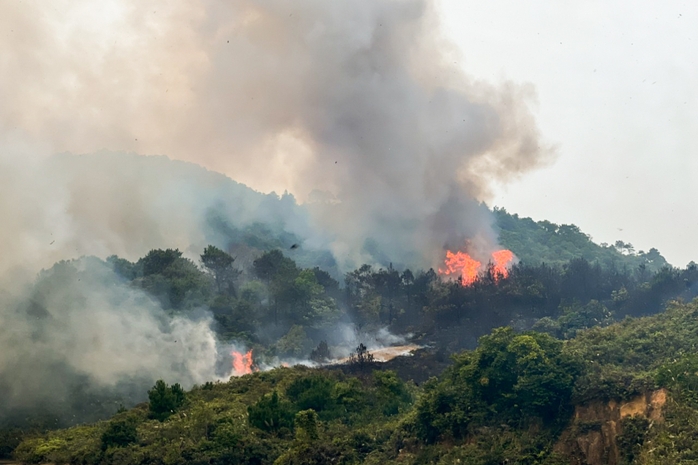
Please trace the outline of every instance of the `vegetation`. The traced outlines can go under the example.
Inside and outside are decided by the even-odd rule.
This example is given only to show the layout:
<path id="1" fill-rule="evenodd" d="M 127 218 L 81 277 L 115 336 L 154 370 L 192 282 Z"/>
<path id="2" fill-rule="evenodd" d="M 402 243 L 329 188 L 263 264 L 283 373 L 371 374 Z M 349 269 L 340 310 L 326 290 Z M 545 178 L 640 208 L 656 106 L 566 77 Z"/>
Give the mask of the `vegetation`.
<path id="1" fill-rule="evenodd" d="M 412 341 L 434 347 L 431 361 L 453 353 L 451 367 L 418 387 L 404 370 L 401 375 L 380 366 L 362 340 L 344 366 L 279 368 L 185 390 L 160 380 L 140 395 L 144 403 L 115 411 L 120 399 L 85 388 L 89 379 L 75 385 L 77 403 L 96 416 L 82 416 L 71 406 L 52 405 L 40 407 L 64 423 L 3 420 L 0 426 L 0 454 L 28 463 L 130 464 L 317 463 L 378 463 L 567 464 L 571 456 L 559 445 L 570 435 L 601 434 L 603 418 L 574 423 L 574 409 L 596 402 L 625 402 L 664 387 L 669 395 L 661 425 L 643 415 L 622 418 L 615 444 L 622 463 L 688 463 L 698 457 L 698 356 L 698 301 L 690 302 L 698 291 L 698 268 L 694 263 L 681 270 L 668 266 L 657 250 L 635 252 L 630 244 L 596 245 L 574 226 L 531 221 L 495 209 L 502 242 L 521 259 L 504 279 L 489 270 L 471 285 L 442 279 L 434 270 L 414 270 L 364 265 L 346 274 L 341 281 L 325 270 L 293 260 L 284 242 L 253 225 L 240 235 L 259 229 L 258 253 L 244 263 L 233 255 L 232 248 L 206 247 L 194 262 L 177 249 L 154 249 L 134 263 L 114 255 L 103 262 L 93 257 L 60 263 L 40 274 L 33 286 L 31 304 L 19 310 L 43 319 L 45 303 L 59 299 L 71 302 L 70 283 L 80 279 L 86 260 L 98 264 L 175 316 L 207 309 L 213 314 L 219 338 L 254 350 L 256 363 L 308 359 L 324 365 L 341 355 L 336 327 L 349 324 L 359 335 L 412 334 Z M 415 366 L 427 359 L 414 357 Z"/>
<path id="2" fill-rule="evenodd" d="M 578 435 L 599 434 L 605 418 L 570 425 L 574 408 L 593 402 L 628 399 L 663 388 L 669 395 L 662 422 L 652 420 L 642 413 L 623 417 L 615 440 L 621 464 L 689 464 L 698 450 L 698 406 L 693 389 L 697 383 L 695 347 L 698 342 L 698 300 L 688 304 L 673 303 L 667 311 L 651 317 L 627 319 L 604 328 L 592 328 L 565 342 L 543 333 L 517 331 L 502 327 L 481 338 L 476 349 L 455 355 L 453 365 L 421 388 L 399 379 L 394 372 L 376 370 L 355 378 L 339 369 L 283 368 L 192 388 L 176 410 L 162 420 L 153 417 L 153 402 L 160 402 L 160 394 L 151 396 L 151 403 L 115 414 L 110 420 L 27 437 L 14 449 L 15 458 L 26 463 L 136 464 L 157 463 L 401 463 L 475 463 L 570 464 L 570 459 L 559 448 L 563 430 Z M 163 393 L 173 389 L 158 381 L 150 393 Z M 622 369 L 623 376 L 607 376 Z"/>

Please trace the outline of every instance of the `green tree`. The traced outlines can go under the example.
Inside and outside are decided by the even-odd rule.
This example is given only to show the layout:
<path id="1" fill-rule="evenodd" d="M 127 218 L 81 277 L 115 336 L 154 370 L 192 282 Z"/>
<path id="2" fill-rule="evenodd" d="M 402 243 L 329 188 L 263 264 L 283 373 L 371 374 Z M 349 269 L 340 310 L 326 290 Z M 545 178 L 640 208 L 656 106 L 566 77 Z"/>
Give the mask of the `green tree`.
<path id="1" fill-rule="evenodd" d="M 303 410 L 311 409 L 317 412 L 321 412 L 332 409 L 335 405 L 335 400 L 333 394 L 334 381 L 325 376 L 318 374 L 297 379 L 287 387 L 286 394 L 290 400 L 294 402 L 298 409 Z"/>
<path id="2" fill-rule="evenodd" d="M 360 343 L 358 347 L 350 354 L 349 361 L 350 364 L 355 365 L 362 367 L 372 364 L 374 361 L 374 357 L 363 343 Z"/>
<path id="3" fill-rule="evenodd" d="M 548 423 L 558 418 L 565 418 L 569 411 L 573 386 L 580 369 L 579 362 L 562 352 L 563 343 L 547 334 L 535 333 L 516 334 L 511 328 L 498 328 L 489 335 L 480 337 L 478 349 L 458 355 L 452 368 L 448 370 L 441 382 L 427 383 L 424 395 L 417 407 L 417 429 L 421 438 L 429 442 L 444 436 L 463 438 L 472 427 L 507 422 L 515 426 L 539 418 Z"/>
<path id="4" fill-rule="evenodd" d="M 151 417 L 162 422 L 175 412 L 184 404 L 185 398 L 185 394 L 181 386 L 177 383 L 169 387 L 163 380 L 158 380 L 152 389 L 148 391 L 149 403 L 149 409 Z"/>
<path id="5" fill-rule="evenodd" d="M 124 447 L 137 441 L 137 429 L 138 423 L 137 418 L 131 415 L 124 415 L 114 418 L 109 422 L 101 437 L 102 450 L 105 450 L 110 447 Z"/>
<path id="6" fill-rule="evenodd" d="M 161 274 L 176 260 L 181 257 L 182 253 L 177 249 L 168 249 L 164 250 L 160 249 L 153 249 L 145 256 L 140 259 L 137 263 L 143 276 L 148 276 L 154 274 Z"/>
<path id="7" fill-rule="evenodd" d="M 240 273 L 233 266 L 235 259 L 230 255 L 224 251 L 212 245 L 208 245 L 200 257 L 204 266 L 214 277 L 218 293 L 225 292 L 234 296 L 235 291 L 234 286 L 234 281 Z"/>
<path id="8" fill-rule="evenodd" d="M 280 399 L 277 391 L 273 391 L 270 395 L 266 395 L 254 404 L 248 407 L 248 420 L 250 425 L 259 429 L 270 432 L 278 432 L 283 428 L 291 429 L 293 425 L 293 421 L 294 417 L 292 407 L 288 401 L 284 401 Z"/>
<path id="9" fill-rule="evenodd" d="M 318 415 L 312 408 L 298 412 L 295 416 L 294 423 L 296 431 L 296 440 L 303 442 L 311 442 L 317 440 L 319 437 L 317 425 L 318 421 Z"/>

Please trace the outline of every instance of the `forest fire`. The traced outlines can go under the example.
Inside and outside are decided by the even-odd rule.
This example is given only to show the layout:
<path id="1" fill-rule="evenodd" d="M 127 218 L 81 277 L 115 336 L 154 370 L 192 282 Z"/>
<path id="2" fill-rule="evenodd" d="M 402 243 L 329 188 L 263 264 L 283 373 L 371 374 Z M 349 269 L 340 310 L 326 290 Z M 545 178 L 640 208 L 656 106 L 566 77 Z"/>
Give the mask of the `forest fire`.
<path id="1" fill-rule="evenodd" d="M 468 286 L 473 284 L 477 280 L 479 275 L 484 269 L 482 262 L 475 259 L 465 252 L 459 251 L 454 252 L 447 250 L 444 262 L 445 268 L 439 268 L 438 271 L 441 275 L 460 277 L 461 281 L 464 286 Z M 503 249 L 491 253 L 491 264 L 495 279 L 506 278 L 509 273 L 509 268 L 514 258 L 514 254 L 509 250 Z"/>
<path id="2" fill-rule="evenodd" d="M 250 350 L 244 354 L 240 352 L 234 351 L 230 352 L 233 359 L 232 366 L 233 364 L 233 376 L 240 376 L 250 374 L 254 371 L 253 365 L 252 350 Z"/>

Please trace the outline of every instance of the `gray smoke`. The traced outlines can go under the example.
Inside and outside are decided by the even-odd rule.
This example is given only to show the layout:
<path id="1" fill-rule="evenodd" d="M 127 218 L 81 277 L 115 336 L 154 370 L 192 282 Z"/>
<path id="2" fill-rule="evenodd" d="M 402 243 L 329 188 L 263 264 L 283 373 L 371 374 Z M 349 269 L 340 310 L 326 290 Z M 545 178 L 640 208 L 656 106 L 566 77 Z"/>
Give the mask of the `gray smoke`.
<path id="1" fill-rule="evenodd" d="M 0 64 L 0 218 L 0 288 L 8 301 L 1 310 L 0 369 L 4 381 L 17 378 L 10 399 L 28 383 L 50 383 L 40 374 L 59 364 L 99 385 L 112 385 L 120 379 L 144 373 L 192 382 L 211 376 L 212 339 L 206 322 L 171 319 L 105 271 L 69 291 L 51 293 L 62 306 L 46 301 L 40 324 L 12 312 L 28 300 L 33 274 L 59 260 L 86 255 L 119 255 L 133 260 L 153 248 L 178 247 L 193 256 L 216 239 L 206 216 L 216 207 L 219 215 L 236 224 L 273 220 L 305 240 L 304 247 L 330 248 L 344 270 L 365 262 L 433 267 L 443 258 L 443 247 L 459 248 L 468 239 L 476 254 L 487 255 L 497 244 L 489 213 L 482 203 L 492 182 L 505 182 L 547 161 L 552 151 L 542 143 L 530 110 L 534 94 L 529 87 L 507 83 L 495 85 L 469 80 L 457 63 L 463 60 L 440 35 L 436 5 L 428 0 L 237 0 L 230 2 L 207 0 L 78 2 L 0 2 Z M 308 205 L 315 228 L 309 228 L 306 218 L 264 205 L 261 196 L 236 206 L 225 198 L 244 198 L 226 187 L 223 176 L 212 173 L 195 175 L 175 164 L 161 171 L 157 164 L 116 161 L 115 156 L 55 157 L 58 152 L 93 153 L 104 149 L 162 155 L 196 163 L 263 191 L 287 189 Z M 179 349 L 169 340 L 184 334 L 185 345 Z"/>
<path id="2" fill-rule="evenodd" d="M 3 3 L 0 7 L 0 24 L 10 32 L 0 51 L 7 65 L 0 78 L 0 123 L 5 133 L 45 145 L 53 151 L 93 152 L 102 148 L 160 154 L 199 163 L 261 190 L 289 190 L 302 200 L 325 199 L 314 203 L 316 223 L 331 233 L 334 253 L 347 269 L 366 260 L 374 263 L 389 260 L 412 266 L 435 265 L 442 257 L 444 244 L 478 237 L 483 249 L 497 246 L 489 218 L 478 202 L 487 199 L 489 183 L 513 178 L 545 161 L 552 151 L 542 144 L 529 107 L 534 95 L 529 87 L 505 83 L 496 86 L 470 80 L 458 65 L 464 59 L 440 36 L 437 10 L 430 0 L 287 1 L 269 0 L 142 2 L 115 0 L 106 8 L 86 1 L 66 2 L 50 10 L 39 3 Z"/>
<path id="3" fill-rule="evenodd" d="M 59 417 L 60 424 L 112 413 L 118 405 L 96 406 L 83 397 L 87 392 L 101 403 L 109 399 L 127 404 L 144 399 L 146 391 L 156 379 L 182 383 L 185 387 L 224 377 L 226 373 L 217 367 L 221 351 L 207 315 L 203 312 L 196 318 L 167 315 L 156 302 L 142 292 L 123 283 L 107 264 L 96 258 L 84 258 L 76 261 L 63 261 L 40 273 L 34 283 L 13 293 L 4 292 L 0 309 L 0 384 L 3 394 L 0 404 L 0 426 L 4 416 L 23 411 L 35 412 L 41 409 Z"/>

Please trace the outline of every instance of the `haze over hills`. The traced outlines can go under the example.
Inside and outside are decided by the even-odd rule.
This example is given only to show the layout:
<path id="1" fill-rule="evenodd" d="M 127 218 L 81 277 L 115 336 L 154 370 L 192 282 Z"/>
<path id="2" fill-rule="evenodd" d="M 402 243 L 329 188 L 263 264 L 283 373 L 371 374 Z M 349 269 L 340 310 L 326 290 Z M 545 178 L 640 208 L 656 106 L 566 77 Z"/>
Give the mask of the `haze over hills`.
<path id="1" fill-rule="evenodd" d="M 495 189 L 553 161 L 561 149 L 537 127 L 535 86 L 507 81 L 488 82 L 468 76 L 456 49 L 442 36 L 437 0 L 237 0 L 112 1 L 105 3 L 73 0 L 48 6 L 38 2 L 0 2 L 0 219 L 0 462 L 10 457 L 23 463 L 93 465 L 353 464 L 357 463 L 578 465 L 694 463 L 698 454 L 697 357 L 698 265 L 672 268 L 657 249 L 635 250 L 630 243 L 596 244 L 576 226 L 526 218 L 487 205 Z M 378 364 L 373 355 L 413 353 Z"/>
<path id="2" fill-rule="evenodd" d="M 233 253 L 241 263 L 248 264 L 256 251 L 265 251 L 277 248 L 284 250 L 300 265 L 306 267 L 319 266 L 337 278 L 347 271 L 364 263 L 386 267 L 392 263 L 395 268 L 426 269 L 441 266 L 445 249 L 426 261 L 412 251 L 399 250 L 392 254 L 379 246 L 383 240 L 366 234 L 358 251 L 352 251 L 342 237 L 327 229 L 317 216 L 327 214 L 337 204 L 337 200 L 317 198 L 314 202 L 299 204 L 291 194 L 262 194 L 222 174 L 211 171 L 192 163 L 173 160 L 163 156 L 144 156 L 114 152 L 101 152 L 87 155 L 63 154 L 45 159 L 38 164 L 48 178 L 42 182 L 51 186 L 39 190 L 27 209 L 46 221 L 35 220 L 32 230 L 18 230 L 36 250 L 18 250 L 16 254 L 26 264 L 26 254 L 42 258 L 36 265 L 49 266 L 55 261 L 89 255 L 104 257 L 114 254 L 129 259 L 136 259 L 153 248 L 178 248 L 190 257 L 195 258 L 205 246 L 211 244 Z M 496 209 L 492 212 L 482 203 L 477 208 L 480 222 L 488 223 L 502 245 L 512 250 L 518 258 L 528 263 L 562 263 L 580 256 L 592 262 L 634 268 L 642 264 L 655 271 L 667 264 L 656 250 L 645 252 L 622 247 L 595 244 L 574 225 L 556 225 L 543 221 L 539 222 L 509 214 L 505 209 Z M 7 268 L 10 257 L 6 256 L 2 263 Z"/>
<path id="3" fill-rule="evenodd" d="M 565 338 L 590 325 L 609 323 L 624 316 L 656 313 L 668 299 L 693 296 L 696 278 L 692 269 L 672 270 L 655 250 L 645 253 L 597 245 L 575 227 L 522 219 L 503 210 L 478 206 L 501 235 L 501 242 L 521 258 L 505 279 L 486 269 L 472 286 L 442 278 L 425 263 L 409 268 L 373 245 L 369 237 L 361 254 L 371 260 L 349 270 L 343 257 L 334 255 L 333 237 L 313 221 L 313 204 L 298 205 L 291 195 L 260 194 L 226 177 L 190 163 L 132 154 L 102 153 L 81 156 L 64 154 L 46 160 L 44 168 L 54 183 L 34 198 L 34 210 L 62 218 L 58 231 L 52 222 L 31 230 L 33 244 L 35 254 L 45 270 L 15 289 L 6 287 L 0 318 L 6 331 L 0 337 L 0 381 L 6 394 L 0 404 L 9 424 L 25 419 L 55 426 L 106 417 L 119 405 L 143 401 L 146 390 L 158 377 L 187 387 L 234 374 L 230 352 L 253 349 L 257 366 L 272 367 L 284 363 L 315 363 L 311 358 L 325 342 L 324 360 L 345 356 L 361 342 L 375 348 L 412 338 L 415 343 L 432 345 L 447 353 L 474 347 L 478 337 L 498 326 L 511 325 L 521 329 L 535 327 Z M 209 245 L 226 266 L 219 268 L 202 261 Z M 11 257 L 23 258 L 17 249 Z"/>

